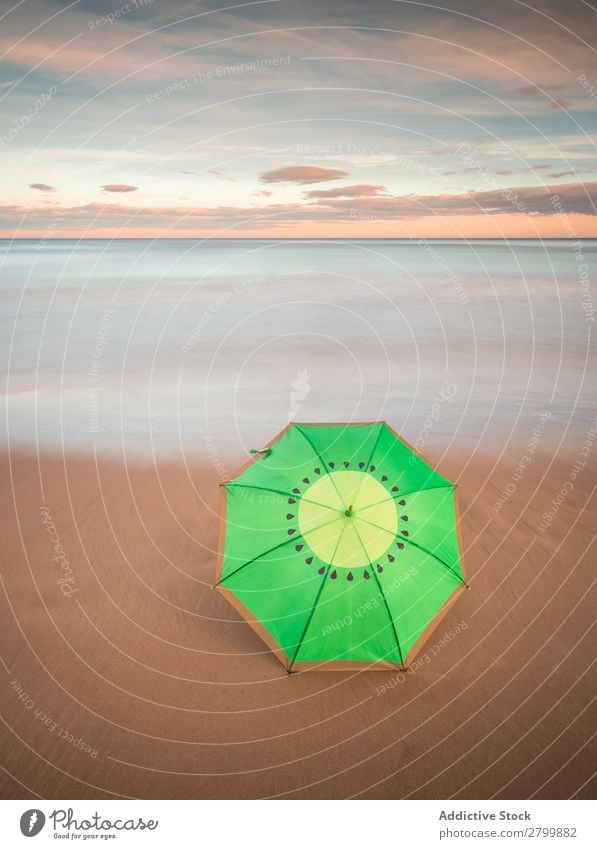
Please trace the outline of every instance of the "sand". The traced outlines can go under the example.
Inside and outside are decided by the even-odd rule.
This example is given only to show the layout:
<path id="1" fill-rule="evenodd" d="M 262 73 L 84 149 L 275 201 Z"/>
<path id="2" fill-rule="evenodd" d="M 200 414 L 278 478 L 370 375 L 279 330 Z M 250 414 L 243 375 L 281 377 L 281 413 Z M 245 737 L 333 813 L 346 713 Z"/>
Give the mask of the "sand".
<path id="1" fill-rule="evenodd" d="M 136 462 L 79 455 L 16 453 L 2 459 L 2 705 L 3 797 L 82 798 L 593 798 L 597 790 L 594 698 L 597 680 L 595 669 L 594 509 L 587 506 L 595 478 L 595 464 L 588 460 L 544 532 L 537 530 L 552 500 L 569 479 L 575 458 L 538 450 L 498 512 L 492 509 L 511 480 L 521 452 L 514 448 L 499 459 L 461 448 L 442 458 L 439 451 L 428 451 L 430 460 L 461 485 L 462 529 L 471 588 L 449 611 L 406 677 L 386 672 L 302 673 L 289 677 L 260 639 L 210 586 L 213 577 L 218 477 L 207 461 Z"/>

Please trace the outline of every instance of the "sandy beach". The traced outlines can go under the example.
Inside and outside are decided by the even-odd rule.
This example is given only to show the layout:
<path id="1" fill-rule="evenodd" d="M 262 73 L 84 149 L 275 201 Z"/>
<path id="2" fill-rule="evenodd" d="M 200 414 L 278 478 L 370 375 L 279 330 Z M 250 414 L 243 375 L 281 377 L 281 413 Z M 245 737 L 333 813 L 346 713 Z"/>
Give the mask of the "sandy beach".
<path id="1" fill-rule="evenodd" d="M 594 642 L 594 508 L 589 505 L 596 470 L 591 450 L 573 473 L 583 439 L 556 455 L 540 444 L 517 482 L 512 477 L 521 456 L 520 444 L 496 456 L 460 446 L 444 454 L 434 446 L 428 458 L 460 484 L 465 555 L 471 586 L 443 620 L 405 676 L 386 672 L 300 673 L 289 678 L 274 656 L 210 585 L 214 574 L 219 479 L 212 463 L 200 457 L 195 461 L 141 462 L 83 454 L 15 451 L 2 459 L 3 644 L 2 747 L 4 752 L 3 797 L 94 798 L 592 798 L 597 790 L 593 702 L 595 697 Z"/>

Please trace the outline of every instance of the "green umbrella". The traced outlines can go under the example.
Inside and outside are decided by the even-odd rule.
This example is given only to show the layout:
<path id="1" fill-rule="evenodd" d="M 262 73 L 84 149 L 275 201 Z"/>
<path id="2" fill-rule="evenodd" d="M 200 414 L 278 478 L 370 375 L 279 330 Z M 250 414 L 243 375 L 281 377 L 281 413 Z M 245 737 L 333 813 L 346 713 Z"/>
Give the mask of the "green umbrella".
<path id="1" fill-rule="evenodd" d="M 345 424 L 290 424 L 222 487 L 221 527 L 216 587 L 242 615 L 291 672 L 303 669 L 406 668 L 421 645 L 466 584 L 458 522 L 456 486 L 439 474 L 384 422 Z"/>

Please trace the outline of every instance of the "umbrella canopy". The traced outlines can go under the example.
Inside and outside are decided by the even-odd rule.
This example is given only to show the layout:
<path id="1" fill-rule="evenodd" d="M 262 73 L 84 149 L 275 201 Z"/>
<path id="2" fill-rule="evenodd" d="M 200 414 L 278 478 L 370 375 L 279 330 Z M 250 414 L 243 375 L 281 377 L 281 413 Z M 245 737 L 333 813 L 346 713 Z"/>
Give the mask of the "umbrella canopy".
<path id="1" fill-rule="evenodd" d="M 216 587 L 244 617 L 290 672 L 308 668 L 343 669 L 380 667 L 404 669 L 466 583 L 458 525 L 456 486 L 439 474 L 384 422 L 345 424 L 290 424 L 222 487 L 221 526 Z"/>

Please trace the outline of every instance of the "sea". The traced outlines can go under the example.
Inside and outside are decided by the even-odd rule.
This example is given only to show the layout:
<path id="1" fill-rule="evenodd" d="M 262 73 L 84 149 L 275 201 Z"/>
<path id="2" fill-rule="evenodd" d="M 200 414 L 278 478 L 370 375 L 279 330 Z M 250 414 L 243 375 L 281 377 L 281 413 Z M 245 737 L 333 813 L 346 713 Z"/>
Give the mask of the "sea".
<path id="1" fill-rule="evenodd" d="M 505 450 L 513 440 L 524 446 L 538 427 L 553 451 L 575 451 L 595 422 L 595 353 L 592 345 L 597 291 L 597 240 L 473 240 L 213 239 L 105 240 L 22 239 L 0 241 L 2 404 L 1 424 L 5 446 L 121 452 L 155 457 L 176 454 L 209 456 L 225 477 L 227 459 L 261 446 L 289 422 L 387 421 L 422 452 L 459 443 L 471 450 Z"/>

